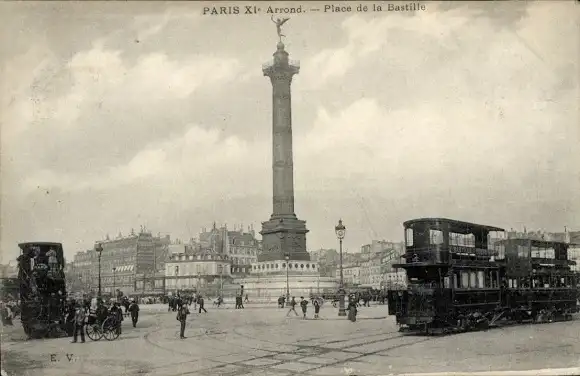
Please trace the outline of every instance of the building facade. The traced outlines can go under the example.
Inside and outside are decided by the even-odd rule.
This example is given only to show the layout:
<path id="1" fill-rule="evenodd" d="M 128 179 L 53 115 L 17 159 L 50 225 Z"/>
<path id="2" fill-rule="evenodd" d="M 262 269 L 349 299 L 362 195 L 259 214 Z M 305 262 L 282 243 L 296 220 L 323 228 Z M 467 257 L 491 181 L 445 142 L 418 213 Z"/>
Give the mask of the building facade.
<path id="1" fill-rule="evenodd" d="M 168 246 L 171 242 L 169 235 L 161 236 L 153 236 L 151 232 L 143 227 L 138 234 L 133 231 L 127 236 L 118 235 L 115 239 L 111 239 L 107 236 L 105 240 L 96 242 L 103 248 L 100 259 L 101 281 L 101 292 L 112 295 L 117 289 L 127 295 L 136 292 L 136 275 L 155 275 L 164 268 L 165 260 L 168 250 Z M 71 277 L 71 285 L 75 289 L 77 285 L 83 292 L 97 293 L 98 289 L 99 271 L 99 256 L 95 249 L 76 253 L 70 269 Z"/>
<path id="2" fill-rule="evenodd" d="M 224 284 L 229 285 L 232 278 L 231 267 L 231 260 L 227 255 L 206 251 L 190 254 L 186 253 L 172 254 L 167 261 L 165 265 L 165 290 L 168 292 L 176 292 L 185 290 L 196 291 L 203 291 L 206 293 L 216 293 L 216 289 L 221 289 Z"/>
<path id="3" fill-rule="evenodd" d="M 346 266 L 343 266 L 343 280 L 346 287 L 352 286 L 359 286 L 361 283 L 360 277 L 361 273 L 361 267 L 358 265 L 350 265 Z M 335 278 L 340 282 L 340 268 L 338 268 L 335 273 Z"/>
<path id="4" fill-rule="evenodd" d="M 233 230 L 229 230 L 226 225 L 219 228 L 214 224 L 212 230 L 203 229 L 199 236 L 199 243 L 193 246 L 195 251 L 199 251 L 203 250 L 215 253 L 227 255 L 231 261 L 231 274 L 237 276 L 243 276 L 251 273 L 252 265 L 257 262 L 257 258 L 261 250 L 261 242 L 256 238 L 253 226 L 249 226 L 246 232 L 242 226 Z"/>

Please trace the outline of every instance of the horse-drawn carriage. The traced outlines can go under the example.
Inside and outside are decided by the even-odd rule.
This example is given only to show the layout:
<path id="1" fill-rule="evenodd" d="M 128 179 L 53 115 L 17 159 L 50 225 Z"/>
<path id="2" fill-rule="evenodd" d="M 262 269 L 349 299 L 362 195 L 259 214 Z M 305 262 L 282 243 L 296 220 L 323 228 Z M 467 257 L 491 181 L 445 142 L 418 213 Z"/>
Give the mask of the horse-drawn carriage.
<path id="1" fill-rule="evenodd" d="M 119 320 L 116 312 L 109 312 L 106 318 L 100 320 L 96 313 L 89 313 L 85 326 L 87 336 L 93 341 L 97 341 L 104 337 L 107 341 L 112 341 L 118 338 L 121 333 L 121 321 Z"/>

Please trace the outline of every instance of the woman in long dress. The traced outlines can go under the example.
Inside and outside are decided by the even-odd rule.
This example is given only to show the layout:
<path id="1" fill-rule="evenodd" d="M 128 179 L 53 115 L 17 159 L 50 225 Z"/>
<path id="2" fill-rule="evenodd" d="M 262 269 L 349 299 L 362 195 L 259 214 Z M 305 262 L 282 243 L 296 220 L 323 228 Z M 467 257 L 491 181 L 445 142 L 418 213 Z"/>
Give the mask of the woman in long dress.
<path id="1" fill-rule="evenodd" d="M 348 319 L 353 322 L 357 321 L 356 320 L 357 312 L 357 303 L 355 298 L 353 295 L 349 296 L 348 311 Z"/>

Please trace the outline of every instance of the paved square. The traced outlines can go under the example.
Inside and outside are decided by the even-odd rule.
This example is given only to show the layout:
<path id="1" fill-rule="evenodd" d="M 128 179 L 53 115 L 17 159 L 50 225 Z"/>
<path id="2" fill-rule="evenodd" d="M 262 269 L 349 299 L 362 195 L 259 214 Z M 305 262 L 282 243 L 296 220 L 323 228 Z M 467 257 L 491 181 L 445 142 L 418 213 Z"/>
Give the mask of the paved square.
<path id="1" fill-rule="evenodd" d="M 277 364 L 281 362 L 281 360 L 262 358 L 260 359 L 256 359 L 245 361 L 242 363 L 246 365 L 257 366 L 261 366 L 268 365 Z"/>
<path id="2" fill-rule="evenodd" d="M 299 358 L 299 362 L 315 364 L 328 364 L 335 363 L 338 361 L 336 360 L 331 358 L 315 357 L 308 357 L 300 359 Z"/>
<path id="3" fill-rule="evenodd" d="M 282 364 L 272 367 L 273 369 L 286 370 L 297 372 L 301 372 L 309 370 L 313 368 L 317 368 L 320 365 L 294 362 L 290 362 Z"/>
<path id="4" fill-rule="evenodd" d="M 329 352 L 321 354 L 320 357 L 325 357 L 334 359 L 342 361 L 345 360 L 355 358 L 361 355 L 362 354 L 356 354 L 344 352 L 336 351 L 331 351 L 333 352 Z"/>
<path id="5" fill-rule="evenodd" d="M 232 363 L 236 363 L 248 360 L 255 358 L 255 356 L 251 354 L 229 354 L 231 355 L 226 355 L 213 358 L 212 359 L 219 362 Z"/>
<path id="6" fill-rule="evenodd" d="M 421 372 L 471 372 L 510 369 L 524 371 L 543 368 L 578 367 L 580 320 L 542 325 L 512 327 L 454 336 L 424 337 L 399 335 L 394 320 L 362 320 L 350 325 L 340 326 L 340 321 L 326 322 L 294 321 L 273 315 L 271 310 L 242 310 L 234 312 L 211 310 L 209 315 L 194 315 L 188 327 L 189 338 L 181 341 L 173 312 L 150 313 L 147 306 L 142 306 L 142 314 L 136 328 L 124 322 L 123 333 L 117 341 L 89 341 L 84 344 L 71 344 L 69 338 L 26 341 L 8 331 L 21 332 L 21 327 L 3 328 L 2 359 L 11 359 L 3 364 L 8 375 L 47 376 L 76 376 L 80 374 L 88 376 L 118 375 L 177 376 L 185 375 L 270 376 L 302 375 L 307 376 L 327 376 L 344 375 L 350 370 L 364 376 Z M 300 347 L 303 338 L 310 338 L 310 342 L 351 346 L 346 350 L 331 350 L 323 344 L 319 347 Z M 211 329 L 210 333 L 229 333 L 192 336 L 202 328 Z M 63 361 L 67 354 L 74 354 L 74 362 Z M 61 362 L 51 362 L 49 354 L 56 354 Z M 378 306 L 377 312 L 386 309 Z"/>
<path id="7" fill-rule="evenodd" d="M 301 358 L 305 355 L 303 354 L 278 354 L 274 356 L 273 359 L 286 360 L 294 360 L 300 358 Z"/>

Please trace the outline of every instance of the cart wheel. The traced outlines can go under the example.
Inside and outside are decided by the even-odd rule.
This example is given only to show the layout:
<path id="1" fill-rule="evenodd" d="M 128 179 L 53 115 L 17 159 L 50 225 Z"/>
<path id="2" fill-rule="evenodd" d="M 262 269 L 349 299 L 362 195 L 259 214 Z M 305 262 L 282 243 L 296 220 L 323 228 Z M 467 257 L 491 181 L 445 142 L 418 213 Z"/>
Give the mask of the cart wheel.
<path id="1" fill-rule="evenodd" d="M 100 326 L 96 324 L 87 324 L 86 327 L 86 333 L 89 338 L 94 341 L 99 341 L 103 336 L 103 332 L 101 326 Z"/>
<path id="2" fill-rule="evenodd" d="M 120 334 L 118 328 L 120 325 L 120 323 L 117 323 L 117 320 L 110 317 L 105 320 L 105 321 L 102 326 L 103 337 L 104 336 L 106 340 L 111 341 L 112 341 L 118 338 Z"/>

